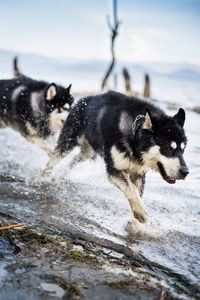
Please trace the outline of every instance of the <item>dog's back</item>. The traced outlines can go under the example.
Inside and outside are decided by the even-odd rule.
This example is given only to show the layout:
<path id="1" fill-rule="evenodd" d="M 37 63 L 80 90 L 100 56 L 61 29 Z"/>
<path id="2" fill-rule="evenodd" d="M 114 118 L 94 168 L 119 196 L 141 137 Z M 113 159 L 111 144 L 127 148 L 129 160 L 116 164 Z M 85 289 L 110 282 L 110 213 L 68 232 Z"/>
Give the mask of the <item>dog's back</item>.
<path id="1" fill-rule="evenodd" d="M 134 97 L 130 97 L 117 92 L 111 91 L 104 94 L 85 98 L 78 101 L 69 115 L 59 139 L 58 148 L 61 153 L 66 151 L 66 142 L 69 139 L 74 140 L 74 144 L 83 134 L 87 138 L 94 150 L 102 153 L 104 147 L 112 145 L 117 141 L 121 139 L 122 134 L 131 134 L 132 126 L 135 119 L 138 115 L 144 115 L 147 109 L 154 115 L 164 115 L 164 112 L 147 101 L 140 100 Z M 71 132 L 69 128 L 73 128 Z M 75 125 L 76 130 L 73 129 Z"/>
<path id="2" fill-rule="evenodd" d="M 25 121 L 33 120 L 33 106 L 32 108 L 33 102 L 31 96 L 34 93 L 39 93 L 44 90 L 47 85 L 46 82 L 39 81 L 35 81 L 26 77 L 22 77 L 22 78 L 6 80 L 0 80 L 0 118 L 8 125 L 15 125 L 19 122 L 22 126 Z M 38 103 L 38 109 L 44 110 L 42 107 L 42 103 Z"/>

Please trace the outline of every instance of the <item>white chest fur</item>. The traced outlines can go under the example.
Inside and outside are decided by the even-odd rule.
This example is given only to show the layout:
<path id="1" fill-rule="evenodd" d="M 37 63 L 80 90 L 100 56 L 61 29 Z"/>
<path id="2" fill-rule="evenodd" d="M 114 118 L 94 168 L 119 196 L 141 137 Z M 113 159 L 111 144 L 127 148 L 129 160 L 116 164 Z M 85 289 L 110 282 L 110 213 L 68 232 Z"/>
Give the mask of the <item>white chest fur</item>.
<path id="1" fill-rule="evenodd" d="M 50 114 L 49 119 L 49 126 L 52 133 L 56 133 L 56 132 L 61 130 L 63 127 L 69 113 L 67 112 L 69 111 L 58 112 L 57 108 L 56 110 L 55 110 Z"/>
<path id="2" fill-rule="evenodd" d="M 120 152 L 114 145 L 111 150 L 112 160 L 113 158 L 114 167 L 118 170 L 129 171 L 127 172 L 140 174 L 142 175 L 147 171 L 145 166 L 142 166 L 141 164 L 126 157 L 124 152 Z"/>

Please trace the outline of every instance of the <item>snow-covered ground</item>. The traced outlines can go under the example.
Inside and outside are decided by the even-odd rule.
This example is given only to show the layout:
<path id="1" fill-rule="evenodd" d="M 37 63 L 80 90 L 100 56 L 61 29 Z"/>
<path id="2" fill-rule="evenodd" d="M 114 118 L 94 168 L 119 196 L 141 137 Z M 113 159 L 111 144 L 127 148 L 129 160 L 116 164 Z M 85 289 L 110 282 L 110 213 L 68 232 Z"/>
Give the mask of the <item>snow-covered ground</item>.
<path id="1" fill-rule="evenodd" d="M 189 289 L 197 289 L 200 278 L 200 177 L 199 173 L 200 165 L 200 149 L 199 138 L 200 114 L 187 110 L 185 127 L 188 138 L 188 144 L 185 154 L 185 159 L 189 167 L 190 173 L 185 181 L 178 182 L 174 185 L 170 185 L 162 180 L 159 174 L 149 173 L 147 177 L 145 191 L 143 198 L 149 214 L 149 222 L 145 225 L 141 225 L 140 234 L 130 233 L 127 229 L 127 224 L 131 216 L 128 202 L 122 194 L 107 181 L 103 162 L 101 158 L 81 163 L 68 173 L 67 165 L 74 153 L 65 159 L 55 168 L 51 182 L 40 176 L 40 170 L 44 168 L 47 161 L 47 155 L 35 145 L 29 143 L 17 133 L 8 128 L 0 130 L 0 155 L 1 159 L 0 172 L 6 176 L 14 175 L 14 180 L 10 182 L 9 190 L 1 190 L 1 194 L 6 192 L 10 198 L 15 197 L 14 201 L 1 202 L 1 208 L 5 211 L 14 212 L 29 224 L 44 222 L 49 226 L 69 228 L 129 247 L 142 254 L 151 261 L 159 264 L 169 269 L 168 285 L 171 281 L 177 283 L 181 282 Z M 152 80 L 152 96 L 159 100 L 158 105 L 166 110 L 167 106 L 165 101 L 187 108 L 200 104 L 200 81 L 171 79 L 160 75 L 153 75 Z M 56 78 L 53 74 L 42 78 L 67 83 L 72 82 L 75 90 L 79 92 L 84 91 L 98 90 L 100 72 L 86 72 L 85 76 L 75 71 L 70 73 L 67 79 L 63 76 Z M 136 89 L 142 90 L 142 76 L 138 73 L 133 80 Z M 175 114 L 175 110 L 168 110 L 169 114 Z"/>

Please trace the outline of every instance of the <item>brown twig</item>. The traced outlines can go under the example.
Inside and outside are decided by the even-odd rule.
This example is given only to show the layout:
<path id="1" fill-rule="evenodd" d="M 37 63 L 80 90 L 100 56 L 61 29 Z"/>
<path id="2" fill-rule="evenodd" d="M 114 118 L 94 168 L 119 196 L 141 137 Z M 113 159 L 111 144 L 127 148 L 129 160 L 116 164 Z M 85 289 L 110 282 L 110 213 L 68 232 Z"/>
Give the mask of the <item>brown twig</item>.
<path id="1" fill-rule="evenodd" d="M 112 59 L 110 64 L 102 81 L 101 89 L 103 90 L 105 87 L 107 83 L 109 77 L 112 71 L 116 61 L 114 50 L 115 39 L 118 34 L 118 30 L 119 26 L 121 23 L 117 18 L 117 0 L 113 0 L 113 8 L 114 22 L 113 27 L 110 21 L 110 17 L 108 15 L 107 20 L 108 26 L 111 32 L 111 51 Z"/>
<path id="2" fill-rule="evenodd" d="M 23 227 L 26 225 L 24 224 L 15 224 L 15 225 L 1 226 L 0 227 L 0 231 L 4 230 L 8 230 L 16 228 Z"/>

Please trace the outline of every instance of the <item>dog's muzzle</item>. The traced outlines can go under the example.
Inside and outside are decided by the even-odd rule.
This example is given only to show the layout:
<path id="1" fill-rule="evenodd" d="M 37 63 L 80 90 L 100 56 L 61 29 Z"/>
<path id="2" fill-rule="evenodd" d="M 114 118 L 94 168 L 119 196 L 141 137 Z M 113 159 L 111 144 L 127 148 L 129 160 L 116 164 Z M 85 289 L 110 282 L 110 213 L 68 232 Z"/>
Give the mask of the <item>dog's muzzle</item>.
<path id="1" fill-rule="evenodd" d="M 173 184 L 177 181 L 175 180 L 186 179 L 184 178 L 188 175 L 189 171 L 187 167 L 186 166 L 182 166 L 179 171 L 179 176 L 176 177 L 176 178 L 168 176 L 165 171 L 164 166 L 163 167 L 162 163 L 158 162 L 158 168 L 161 175 L 164 180 L 171 184 Z"/>
<path id="2" fill-rule="evenodd" d="M 158 162 L 158 168 L 161 175 L 164 180 L 171 184 L 173 184 L 177 181 L 176 180 L 175 178 L 172 178 L 167 175 L 163 166 L 162 163 Z"/>

